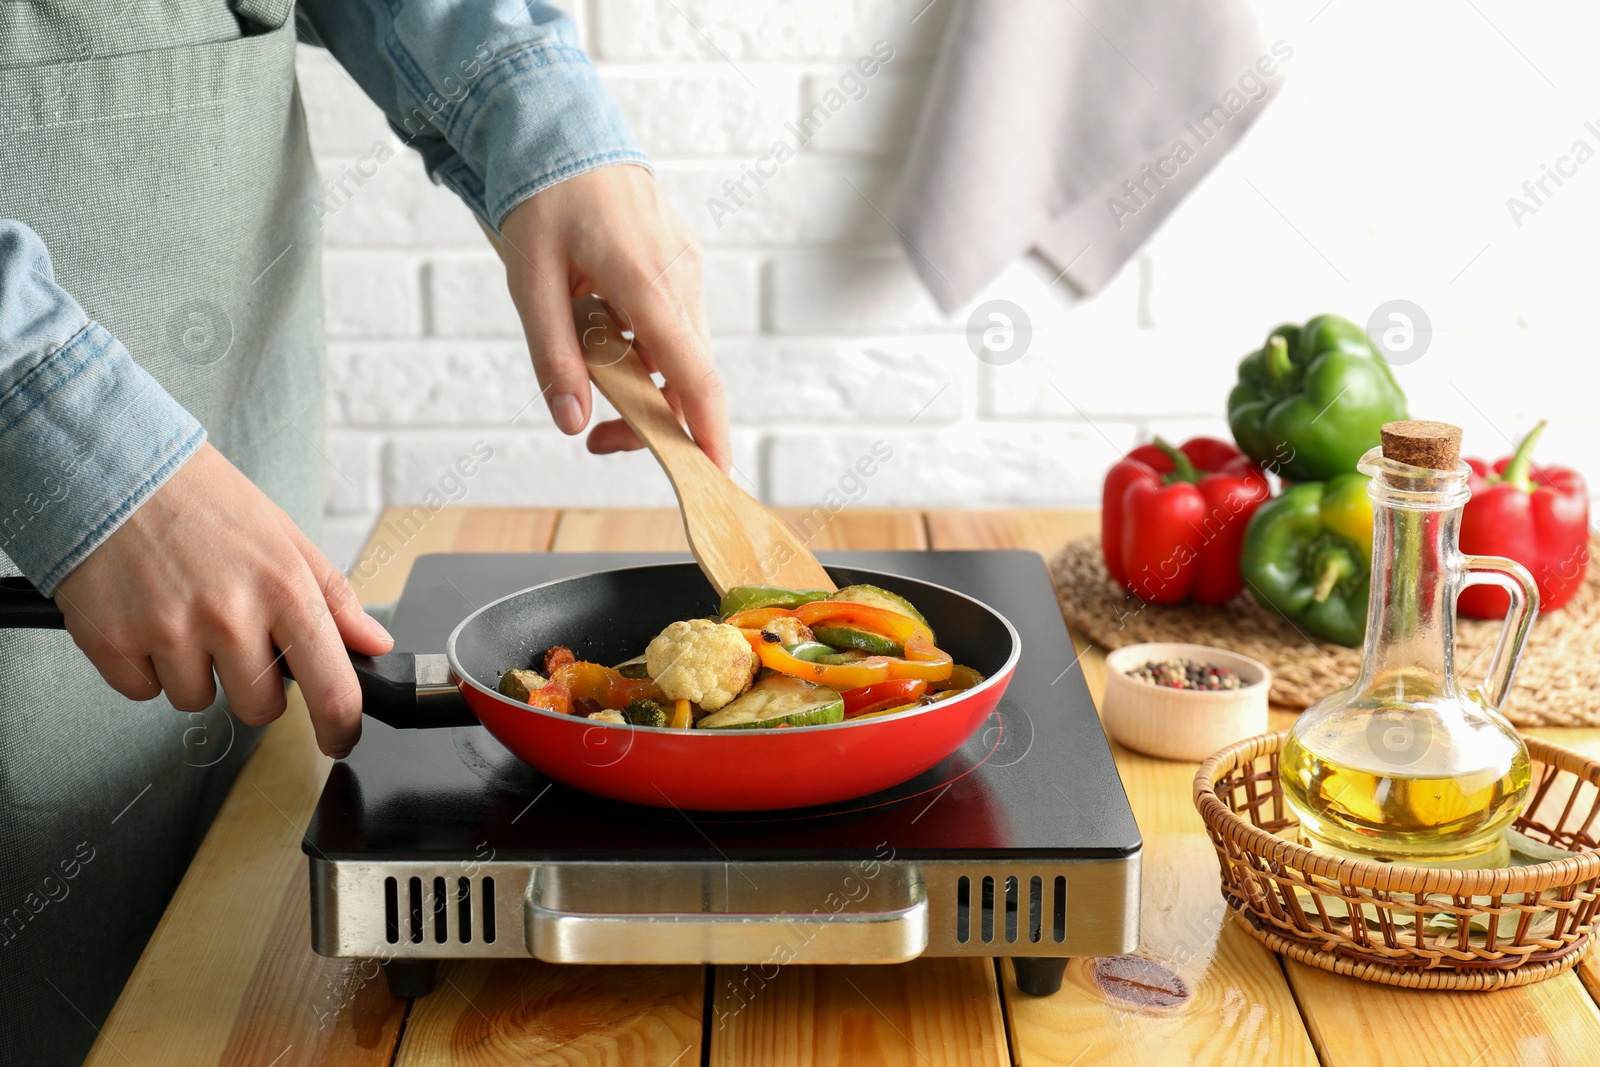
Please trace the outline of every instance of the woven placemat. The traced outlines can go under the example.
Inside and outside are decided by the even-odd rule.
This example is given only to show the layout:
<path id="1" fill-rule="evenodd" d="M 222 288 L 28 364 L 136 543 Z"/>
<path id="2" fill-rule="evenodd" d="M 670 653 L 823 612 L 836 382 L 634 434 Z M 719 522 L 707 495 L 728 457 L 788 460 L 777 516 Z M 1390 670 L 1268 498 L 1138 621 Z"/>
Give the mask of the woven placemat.
<path id="1" fill-rule="evenodd" d="M 1248 655 L 1273 670 L 1272 701 L 1300 709 L 1352 680 L 1359 671 L 1361 651 L 1310 639 L 1287 620 L 1260 606 L 1246 593 L 1221 606 L 1147 604 L 1127 592 L 1107 573 L 1098 539 L 1091 536 L 1071 541 L 1049 566 L 1066 622 L 1107 649 L 1148 642 L 1182 642 L 1212 645 Z M 1590 564 L 1583 589 L 1561 610 L 1540 616 L 1533 630 L 1511 695 L 1502 711 L 1519 726 L 1600 726 L 1600 562 L 1600 537 L 1590 539 Z M 1476 683 L 1486 670 L 1501 628 L 1500 621 L 1461 619 L 1456 626 L 1456 666 L 1463 683 Z"/>

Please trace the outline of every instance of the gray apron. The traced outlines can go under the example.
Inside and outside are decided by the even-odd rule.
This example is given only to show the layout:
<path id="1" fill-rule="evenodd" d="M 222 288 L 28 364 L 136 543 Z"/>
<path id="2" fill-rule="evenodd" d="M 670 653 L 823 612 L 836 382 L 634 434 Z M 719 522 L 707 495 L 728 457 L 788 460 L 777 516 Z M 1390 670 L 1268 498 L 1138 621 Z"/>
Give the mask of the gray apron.
<path id="1" fill-rule="evenodd" d="M 0 4 L 0 217 L 20 219 L 38 231 L 52 256 L 57 279 L 207 428 L 210 441 L 314 536 L 321 505 L 321 313 L 315 178 L 294 78 L 293 0 L 34 0 Z M 255 737 L 221 707 L 191 716 L 160 700 L 139 704 L 112 693 L 64 633 L 4 632 L 0 634 L 0 1064 L 80 1063 L 110 1009 Z M 2 554 L 0 572 L 16 573 Z"/>

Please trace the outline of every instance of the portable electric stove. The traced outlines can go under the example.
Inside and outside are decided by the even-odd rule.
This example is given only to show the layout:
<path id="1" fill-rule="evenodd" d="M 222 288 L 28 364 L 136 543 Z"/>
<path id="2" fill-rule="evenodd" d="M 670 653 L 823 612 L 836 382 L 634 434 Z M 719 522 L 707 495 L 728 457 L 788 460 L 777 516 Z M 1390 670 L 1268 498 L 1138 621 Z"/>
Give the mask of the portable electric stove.
<path id="1" fill-rule="evenodd" d="M 890 963 L 921 956 L 1014 956 L 1020 988 L 1041 995 L 1059 988 L 1067 957 L 1131 952 L 1137 943 L 1141 840 L 1041 560 L 1029 552 L 823 552 L 823 562 L 903 574 L 967 592 L 1006 615 L 1022 636 L 1021 660 L 1009 689 L 990 722 L 944 763 L 899 787 L 831 806 L 758 813 L 706 813 L 633 806 L 592 796 L 552 781 L 511 755 L 481 727 L 400 730 L 369 720 L 353 754 L 333 767 L 302 845 L 309 858 L 313 947 L 323 955 L 380 959 L 396 996 L 425 995 L 439 959 L 528 956 L 559 963 Z M 417 561 L 389 626 L 401 651 L 438 652 L 458 620 L 484 603 L 525 587 L 594 570 L 679 560 L 674 554 L 541 554 L 429 555 Z M 595 759 L 627 758 L 598 750 Z"/>

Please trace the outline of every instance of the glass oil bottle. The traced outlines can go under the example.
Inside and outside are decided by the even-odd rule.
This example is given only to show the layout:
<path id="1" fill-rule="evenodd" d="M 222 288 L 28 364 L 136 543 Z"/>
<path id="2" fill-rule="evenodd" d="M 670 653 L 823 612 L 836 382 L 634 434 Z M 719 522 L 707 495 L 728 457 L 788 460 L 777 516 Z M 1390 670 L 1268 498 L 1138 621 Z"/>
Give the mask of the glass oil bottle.
<path id="1" fill-rule="evenodd" d="M 1531 783 L 1527 747 L 1500 712 L 1537 610 L 1537 585 L 1525 569 L 1509 559 L 1462 555 L 1457 544 L 1462 508 L 1468 498 L 1468 467 L 1458 459 L 1460 430 L 1442 423 L 1406 422 L 1385 425 L 1382 446 L 1366 453 L 1358 469 L 1369 475 L 1374 514 L 1371 587 L 1361 673 L 1353 684 L 1322 699 L 1299 716 L 1280 753 L 1279 773 L 1286 797 L 1310 846 L 1350 858 L 1424 866 L 1495 867 L 1509 862 L 1504 832 L 1521 812 Z M 1511 605 L 1484 684 L 1464 689 L 1457 682 L 1454 648 L 1455 600 L 1462 588 L 1482 581 L 1502 585 L 1510 593 Z"/>

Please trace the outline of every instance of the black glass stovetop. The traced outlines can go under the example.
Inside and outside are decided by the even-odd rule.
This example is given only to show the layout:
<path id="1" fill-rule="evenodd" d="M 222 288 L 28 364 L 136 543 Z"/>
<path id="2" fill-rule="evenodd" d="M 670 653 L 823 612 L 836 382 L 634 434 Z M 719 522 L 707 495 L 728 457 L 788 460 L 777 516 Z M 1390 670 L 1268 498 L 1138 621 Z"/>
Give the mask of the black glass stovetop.
<path id="1" fill-rule="evenodd" d="M 984 601 L 1009 618 L 1023 639 L 1016 675 L 993 717 L 956 753 L 936 768 L 894 789 L 825 807 L 757 813 L 684 812 L 623 804 L 565 787 L 520 762 L 480 727 L 402 730 L 368 719 L 355 752 L 333 767 L 306 834 L 305 852 L 336 861 L 344 859 L 431 860 L 493 854 L 498 860 L 637 859 L 696 861 L 827 858 L 873 853 L 886 844 L 906 858 L 957 858 L 970 855 L 1053 858 L 1121 858 L 1139 851 L 1140 837 L 1040 557 L 1021 551 L 933 552 L 820 552 L 821 562 L 901 574 L 955 588 Z M 477 607 L 511 592 L 565 576 L 624 566 L 683 561 L 682 555 L 650 553 L 431 554 L 417 560 L 390 625 L 400 651 L 441 652 L 454 625 Z"/>

